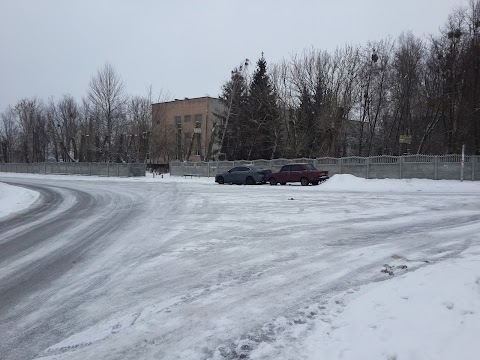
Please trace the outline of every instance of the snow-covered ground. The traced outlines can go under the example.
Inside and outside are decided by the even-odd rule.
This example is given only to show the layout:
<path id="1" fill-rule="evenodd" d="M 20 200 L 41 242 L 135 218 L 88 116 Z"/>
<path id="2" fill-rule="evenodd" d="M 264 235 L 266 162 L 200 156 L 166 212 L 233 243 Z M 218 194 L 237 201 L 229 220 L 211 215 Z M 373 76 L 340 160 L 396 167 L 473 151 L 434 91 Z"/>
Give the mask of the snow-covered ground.
<path id="1" fill-rule="evenodd" d="M 38 192 L 34 191 L 24 188 L 13 186 L 0 182 L 0 219 L 23 210 L 27 208 L 31 205 L 37 200 L 39 196 Z"/>
<path id="2" fill-rule="evenodd" d="M 273 359 L 477 359 L 479 351 L 477 338 L 480 331 L 480 182 L 438 181 L 414 179 L 404 180 L 366 180 L 347 175 L 337 175 L 319 186 L 242 186 L 214 184 L 212 178 L 153 177 L 125 179 L 67 176 L 0 174 L 0 180 L 19 179 L 55 184 L 61 182 L 92 193 L 113 189 L 134 194 L 146 193 L 143 217 L 123 228 L 115 244 L 57 282 L 57 287 L 63 291 L 48 299 L 38 312 L 24 320 L 25 324 L 34 323 L 58 304 L 64 304 L 82 288 L 101 282 L 75 310 L 83 317 L 77 330 L 40 352 L 39 359 L 234 359 L 238 358 Z M 13 210 L 12 202 L 0 201 L 0 215 Z M 21 199 L 25 190 L 16 188 Z M 10 195 L 17 193 L 8 187 Z"/>
<path id="3" fill-rule="evenodd" d="M 334 302 L 329 304 L 335 308 L 338 313 L 324 319 L 324 323 L 318 325 L 315 331 L 305 340 L 303 353 L 307 359 L 472 359 L 479 359 L 479 348 L 478 339 L 480 328 L 480 249 L 475 247 L 465 251 L 457 258 L 417 270 L 378 284 L 370 284 L 358 289 L 359 292 L 337 297 Z"/>

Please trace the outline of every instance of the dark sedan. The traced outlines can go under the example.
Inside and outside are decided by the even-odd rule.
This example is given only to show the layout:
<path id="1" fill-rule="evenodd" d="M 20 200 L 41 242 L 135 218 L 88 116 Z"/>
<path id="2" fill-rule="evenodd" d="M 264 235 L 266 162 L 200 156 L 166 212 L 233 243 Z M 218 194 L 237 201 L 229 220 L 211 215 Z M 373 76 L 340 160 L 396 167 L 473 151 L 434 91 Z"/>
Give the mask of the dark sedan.
<path id="1" fill-rule="evenodd" d="M 216 175 L 215 182 L 222 184 L 226 183 L 239 184 L 246 184 L 248 185 L 261 184 L 266 182 L 266 175 L 272 172 L 270 170 L 260 169 L 255 166 L 251 165 L 242 165 L 231 169 L 226 172 Z"/>

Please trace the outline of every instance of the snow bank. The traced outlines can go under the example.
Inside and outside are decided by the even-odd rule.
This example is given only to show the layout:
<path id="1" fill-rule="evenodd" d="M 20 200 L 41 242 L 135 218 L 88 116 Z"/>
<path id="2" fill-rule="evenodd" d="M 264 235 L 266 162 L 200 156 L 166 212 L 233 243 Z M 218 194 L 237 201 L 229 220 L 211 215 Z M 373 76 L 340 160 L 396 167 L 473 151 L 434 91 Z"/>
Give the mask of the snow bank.
<path id="1" fill-rule="evenodd" d="M 476 192 L 480 192 L 480 182 L 465 181 L 461 182 L 457 180 L 441 180 L 419 179 L 366 179 L 347 174 L 338 174 L 333 176 L 327 181 L 321 185 L 321 190 L 342 191 L 380 192 L 448 192 Z"/>
<path id="2" fill-rule="evenodd" d="M 346 304 L 343 310 L 331 324 L 319 324 L 315 332 L 304 343 L 304 359 L 452 359 L 478 359 L 478 329 L 480 329 L 480 249 L 476 248 L 460 258 L 432 265 L 385 282 L 367 285 L 359 291 L 352 301 Z"/>
<path id="3" fill-rule="evenodd" d="M 40 193 L 20 187 L 8 185 L 0 182 L 0 219 L 5 217 L 11 214 L 22 210 L 27 208 L 37 200 Z"/>

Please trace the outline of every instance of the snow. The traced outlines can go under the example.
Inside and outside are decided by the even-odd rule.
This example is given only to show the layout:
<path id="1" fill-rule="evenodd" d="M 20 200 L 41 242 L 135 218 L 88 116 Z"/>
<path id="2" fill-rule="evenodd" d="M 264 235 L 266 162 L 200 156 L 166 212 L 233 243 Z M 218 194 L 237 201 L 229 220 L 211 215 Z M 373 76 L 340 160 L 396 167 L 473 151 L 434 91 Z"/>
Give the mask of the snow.
<path id="1" fill-rule="evenodd" d="M 332 176 L 329 180 L 317 187 L 308 187 L 317 191 L 376 192 L 424 192 L 433 193 L 437 192 L 450 193 L 480 193 L 480 182 L 470 181 L 445 180 L 413 179 L 366 179 L 347 174 L 338 174 Z M 27 174 L 5 173 L 0 173 L 0 177 L 7 178 L 16 178 L 20 177 L 30 179 L 52 179 L 64 181 L 78 181 L 87 182 L 91 181 L 118 182 L 157 183 L 195 184 L 216 185 L 213 177 L 195 177 L 171 176 L 169 173 L 157 175 L 147 172 L 145 177 L 132 177 L 128 178 L 72 175 Z M 298 183 L 293 183 L 286 186 L 293 191 L 296 188 L 302 189 L 303 187 Z M 278 185 L 272 189 L 282 187 Z"/>
<path id="2" fill-rule="evenodd" d="M 0 174 L 0 178 L 55 184 L 62 183 L 93 194 L 123 193 L 134 209 L 141 206 L 146 214 L 117 233 L 114 246 L 106 246 L 83 265 L 51 285 L 58 291 L 20 325 L 26 328 L 46 314 L 76 298 L 82 298 L 75 306 L 77 327 L 38 354 L 38 359 L 51 360 L 96 358 L 109 359 L 222 359 L 246 357 L 252 359 L 477 359 L 480 320 L 480 182 L 412 179 L 363 179 L 348 175 L 336 175 L 320 186 L 240 186 L 215 184 L 213 178 L 188 178 L 148 174 L 145 178 L 113 178 L 20 174 Z M 22 199 L 33 195 L 24 189 L 0 184 L 0 216 L 21 210 L 15 205 L 29 205 Z M 84 298 L 84 289 L 102 283 Z M 6 193 L 17 200 L 3 200 Z M 2 269 L 6 273 L 19 264 Z"/>
<path id="3" fill-rule="evenodd" d="M 38 192 L 34 191 L 24 188 L 13 186 L 0 182 L 0 220 L 8 216 L 21 211 L 27 208 L 31 205 L 38 199 L 40 194 Z"/>
<path id="4" fill-rule="evenodd" d="M 347 291 L 322 304 L 321 309 L 334 309 L 334 311 L 321 311 L 321 317 L 314 331 L 296 344 L 277 356 L 278 359 L 306 359 L 310 360 L 325 359 L 462 359 L 478 359 L 478 332 L 480 328 L 480 247 L 476 247 L 465 252 L 458 258 L 440 263 L 392 278 L 387 281 L 367 285 Z M 251 359 L 262 359 L 272 351 L 272 344 L 263 344 L 251 354 Z"/>

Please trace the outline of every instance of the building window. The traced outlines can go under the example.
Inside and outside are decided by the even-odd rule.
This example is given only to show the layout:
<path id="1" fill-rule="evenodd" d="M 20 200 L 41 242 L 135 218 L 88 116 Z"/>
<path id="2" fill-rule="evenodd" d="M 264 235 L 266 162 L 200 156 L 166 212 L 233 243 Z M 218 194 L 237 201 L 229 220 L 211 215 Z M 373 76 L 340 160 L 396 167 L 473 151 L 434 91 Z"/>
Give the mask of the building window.
<path id="1" fill-rule="evenodd" d="M 190 122 L 191 120 L 191 115 L 186 115 L 185 114 L 184 119 L 185 124 L 186 122 Z"/>
<path id="2" fill-rule="evenodd" d="M 181 116 L 175 116 L 175 124 L 178 128 L 181 124 Z"/>
<path id="3" fill-rule="evenodd" d="M 197 123 L 201 123 L 202 119 L 202 114 L 195 114 L 194 117 L 195 122 Z"/>

